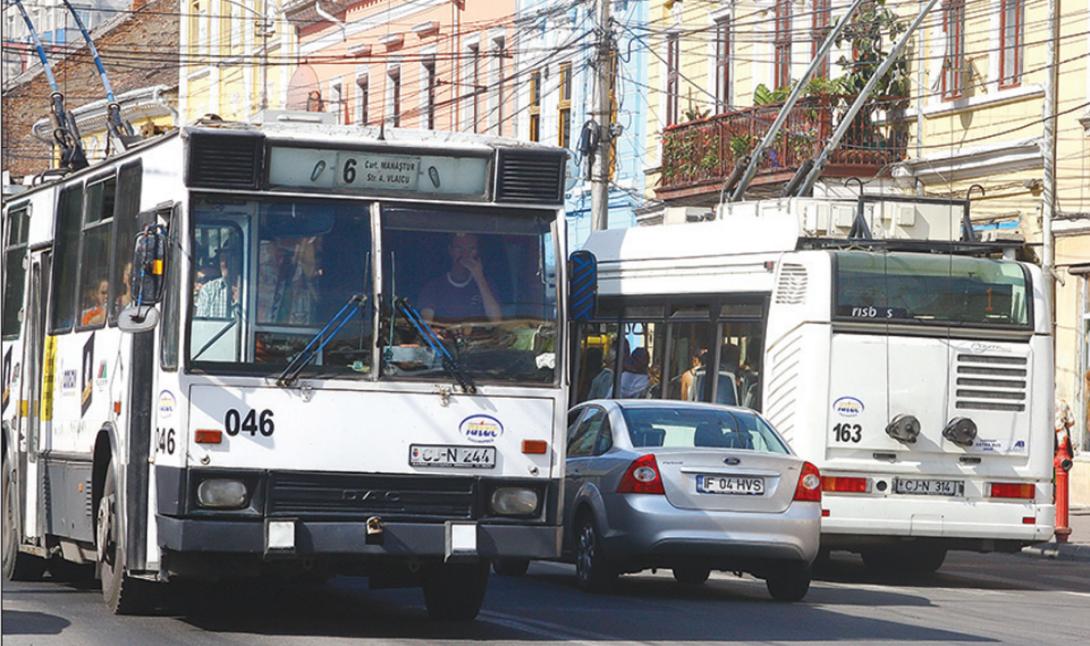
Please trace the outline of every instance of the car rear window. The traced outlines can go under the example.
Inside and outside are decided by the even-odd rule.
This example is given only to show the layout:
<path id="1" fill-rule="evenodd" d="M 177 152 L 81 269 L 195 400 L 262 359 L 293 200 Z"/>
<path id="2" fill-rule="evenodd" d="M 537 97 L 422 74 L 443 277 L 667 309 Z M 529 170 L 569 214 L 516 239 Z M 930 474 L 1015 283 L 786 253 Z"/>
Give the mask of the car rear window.
<path id="1" fill-rule="evenodd" d="M 674 407 L 626 407 L 622 410 L 631 442 L 635 448 L 725 448 L 751 450 L 781 454 L 789 453 L 787 447 L 774 430 L 758 415 L 748 412 L 682 406 Z"/>

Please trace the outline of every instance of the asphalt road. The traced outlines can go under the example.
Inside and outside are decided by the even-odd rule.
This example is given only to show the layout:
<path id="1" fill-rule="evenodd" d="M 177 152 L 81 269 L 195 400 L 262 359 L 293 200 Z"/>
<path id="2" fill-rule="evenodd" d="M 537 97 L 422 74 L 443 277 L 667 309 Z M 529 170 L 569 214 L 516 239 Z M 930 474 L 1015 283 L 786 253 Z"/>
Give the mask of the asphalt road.
<path id="1" fill-rule="evenodd" d="M 825 568 L 804 602 L 793 604 L 771 602 L 761 581 L 717 573 L 704 587 L 686 588 L 676 584 L 668 572 L 624 576 L 611 594 L 593 595 L 575 589 L 571 566 L 537 562 L 523 578 L 493 577 L 480 619 L 470 624 L 439 624 L 428 621 L 419 589 L 369 591 L 365 579 L 340 578 L 319 586 L 205 586 L 180 596 L 156 616 L 116 617 L 107 615 L 96 587 L 50 582 L 3 584 L 3 645 L 99 644 L 329 644 L 366 641 L 389 643 L 460 640 L 614 642 L 868 642 L 894 640 L 921 643 L 1085 643 L 1090 606 L 1090 562 L 1059 561 L 1015 555 L 955 554 L 935 577 L 897 581 L 872 579 L 855 558 L 845 555 Z"/>

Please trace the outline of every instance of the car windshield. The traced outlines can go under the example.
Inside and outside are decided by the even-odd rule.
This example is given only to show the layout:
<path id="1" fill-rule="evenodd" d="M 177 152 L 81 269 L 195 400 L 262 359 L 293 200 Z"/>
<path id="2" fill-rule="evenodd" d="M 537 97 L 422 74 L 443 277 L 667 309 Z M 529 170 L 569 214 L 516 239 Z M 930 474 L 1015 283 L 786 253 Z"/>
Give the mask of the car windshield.
<path id="1" fill-rule="evenodd" d="M 925 324 L 1020 327 L 1029 326 L 1029 287 L 1026 272 L 1017 262 L 980 258 L 912 253 L 874 253 L 859 251 L 835 252 L 835 316 L 842 319 L 905 322 Z"/>
<path id="2" fill-rule="evenodd" d="M 633 448 L 725 448 L 749 450 L 788 455 L 788 449 L 775 431 L 759 416 L 752 412 L 734 409 L 686 406 L 622 406 L 622 412 Z"/>
<path id="3" fill-rule="evenodd" d="M 382 375 L 387 378 L 447 379 L 444 373 L 457 372 L 470 380 L 522 383 L 554 383 L 556 372 L 556 249 L 552 231 L 553 213 L 517 211 L 483 212 L 479 209 L 384 207 L 382 218 L 383 298 Z"/>
<path id="4" fill-rule="evenodd" d="M 308 374 L 338 373 L 353 374 L 370 373 L 373 329 L 370 307 L 371 284 L 370 265 L 371 242 L 369 205 L 363 202 L 319 200 L 237 199 L 217 198 L 196 198 L 193 207 L 191 296 L 192 300 L 188 351 L 191 365 L 215 369 L 230 366 L 269 373 L 281 370 L 344 305 L 355 293 L 369 297 L 307 367 Z"/>

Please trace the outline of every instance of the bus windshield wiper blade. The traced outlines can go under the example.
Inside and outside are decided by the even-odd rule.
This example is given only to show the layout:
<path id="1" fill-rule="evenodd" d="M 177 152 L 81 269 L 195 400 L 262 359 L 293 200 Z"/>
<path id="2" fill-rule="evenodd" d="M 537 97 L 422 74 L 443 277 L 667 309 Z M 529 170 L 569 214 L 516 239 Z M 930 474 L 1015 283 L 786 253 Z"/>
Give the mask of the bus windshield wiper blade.
<path id="1" fill-rule="evenodd" d="M 395 301 L 395 310 L 407 320 L 419 336 L 439 358 L 444 371 L 456 381 L 463 391 L 469 394 L 475 394 L 477 390 L 475 385 L 470 378 L 464 371 L 428 322 L 424 320 L 420 314 L 406 298 L 400 298 Z"/>
<path id="2" fill-rule="evenodd" d="M 304 367 L 327 346 L 364 305 L 367 297 L 362 294 L 353 294 L 344 304 L 309 341 L 302 351 L 298 353 L 278 376 L 276 382 L 280 387 L 288 387 L 295 381 Z"/>

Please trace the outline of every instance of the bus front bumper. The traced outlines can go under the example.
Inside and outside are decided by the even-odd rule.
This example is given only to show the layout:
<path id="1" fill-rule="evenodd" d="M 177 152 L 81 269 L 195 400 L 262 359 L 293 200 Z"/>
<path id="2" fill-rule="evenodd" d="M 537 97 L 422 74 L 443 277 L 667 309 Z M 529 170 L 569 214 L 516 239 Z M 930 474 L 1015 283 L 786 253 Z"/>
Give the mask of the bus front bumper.
<path id="1" fill-rule="evenodd" d="M 245 520 L 220 520 L 181 518 L 157 515 L 158 545 L 173 552 L 250 554 L 284 557 L 344 556 L 375 557 L 504 558 L 549 559 L 559 557 L 562 530 L 560 526 L 499 524 L 465 521 L 442 523 L 391 522 L 382 524 L 381 532 L 368 534 L 367 522 L 333 521 L 314 521 L 293 519 Z"/>

